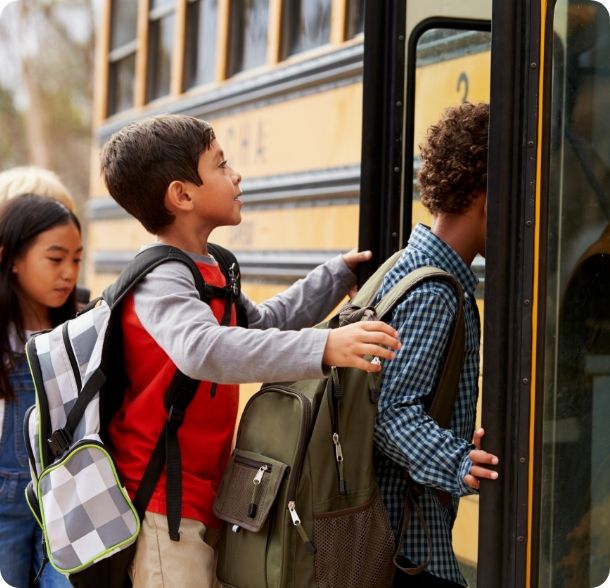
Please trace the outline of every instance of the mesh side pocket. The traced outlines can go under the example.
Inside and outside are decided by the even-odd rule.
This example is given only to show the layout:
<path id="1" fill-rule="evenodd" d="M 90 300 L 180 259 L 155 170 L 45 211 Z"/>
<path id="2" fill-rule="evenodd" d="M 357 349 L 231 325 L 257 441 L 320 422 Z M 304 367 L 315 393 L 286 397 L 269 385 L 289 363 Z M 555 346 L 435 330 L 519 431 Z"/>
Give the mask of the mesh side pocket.
<path id="1" fill-rule="evenodd" d="M 376 495 L 372 501 L 362 507 L 314 515 L 314 540 L 317 550 L 315 557 L 315 573 L 319 588 L 350 588 L 356 586 L 360 588 L 384 588 L 391 585 L 394 571 L 393 561 L 394 549 L 394 537 L 389 525 L 387 513 L 380 497 Z"/>

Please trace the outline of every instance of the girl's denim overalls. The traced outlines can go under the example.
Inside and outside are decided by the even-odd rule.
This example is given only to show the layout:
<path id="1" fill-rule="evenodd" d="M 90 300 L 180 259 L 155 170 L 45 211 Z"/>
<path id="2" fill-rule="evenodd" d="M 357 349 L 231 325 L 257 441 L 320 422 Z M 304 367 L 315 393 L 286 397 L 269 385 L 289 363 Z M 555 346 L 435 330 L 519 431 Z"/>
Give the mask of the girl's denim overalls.
<path id="1" fill-rule="evenodd" d="M 26 503 L 24 492 L 30 477 L 27 452 L 25 445 L 23 431 L 23 422 L 27 408 L 35 402 L 34 389 L 26 358 L 23 354 L 17 356 L 9 376 L 14 395 L 13 399 L 5 400 L 4 417 L 0 442 L 0 569 L 3 580 L 11 586 L 18 588 L 28 588 L 39 570 L 42 559 L 42 538 L 41 531 Z M 46 588 L 65 588 L 70 586 L 70 582 L 47 563 L 37 585 Z"/>

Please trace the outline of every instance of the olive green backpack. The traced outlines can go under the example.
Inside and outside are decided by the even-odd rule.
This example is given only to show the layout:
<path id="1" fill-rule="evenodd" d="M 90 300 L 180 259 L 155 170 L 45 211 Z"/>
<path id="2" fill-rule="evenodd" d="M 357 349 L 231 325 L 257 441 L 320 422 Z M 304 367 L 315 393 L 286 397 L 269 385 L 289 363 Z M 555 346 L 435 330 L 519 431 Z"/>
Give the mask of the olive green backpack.
<path id="1" fill-rule="evenodd" d="M 215 501 L 214 513 L 226 523 L 218 548 L 218 578 L 224 587 L 247 588 L 383 588 L 391 585 L 394 572 L 393 557 L 402 544 L 393 534 L 378 488 L 373 464 L 373 434 L 381 376 L 352 368 L 333 368 L 328 379 L 266 384 L 247 402 L 240 422 L 235 447 Z M 420 268 L 404 278 L 378 302 L 374 304 L 384 276 L 400 256 L 399 252 L 385 262 L 343 309 L 319 328 L 332 328 L 357 321 L 383 319 L 409 290 L 425 280 L 445 281 L 455 289 L 458 300 L 458 310 L 443 372 L 429 411 L 439 422 L 450 420 L 463 360 L 462 292 L 454 277 L 436 268 Z M 410 508 L 403 512 L 403 530 L 408 523 Z M 417 506 L 409 497 L 405 502 Z"/>

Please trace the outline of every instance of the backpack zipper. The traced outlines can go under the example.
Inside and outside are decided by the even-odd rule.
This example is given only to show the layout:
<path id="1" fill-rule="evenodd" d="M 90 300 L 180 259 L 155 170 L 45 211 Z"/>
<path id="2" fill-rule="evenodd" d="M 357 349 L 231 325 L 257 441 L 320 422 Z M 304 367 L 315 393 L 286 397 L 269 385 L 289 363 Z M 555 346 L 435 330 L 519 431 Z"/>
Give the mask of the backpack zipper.
<path id="1" fill-rule="evenodd" d="M 272 468 L 271 464 L 256 460 L 237 454 L 235 454 L 234 463 L 238 463 L 247 467 L 257 470 L 252 481 L 253 486 L 249 503 L 247 513 L 250 518 L 255 518 L 257 513 L 261 489 L 263 478 L 266 473 L 271 473 Z"/>
<path id="2" fill-rule="evenodd" d="M 332 372 L 334 373 L 329 377 L 326 392 L 331 423 L 331 438 L 334 446 L 337 474 L 338 491 L 341 496 L 347 494 L 346 485 L 344 474 L 344 459 L 340 440 L 339 421 L 338 414 L 339 410 L 338 403 L 338 399 L 334 392 L 334 386 L 340 386 L 336 372 Z M 337 380 L 333 380 L 336 376 Z"/>
<path id="3" fill-rule="evenodd" d="M 36 480 L 38 479 L 39 473 L 37 467 L 33 449 L 31 442 L 29 431 L 30 431 L 30 418 L 32 413 L 36 407 L 35 403 L 27 409 L 24 418 L 24 439 L 29 460 L 31 468 L 35 474 Z"/>
<path id="4" fill-rule="evenodd" d="M 32 375 L 36 397 L 36 401 L 39 407 L 39 450 L 41 471 L 49 464 L 53 461 L 49 448 L 46 442 L 51 426 L 48 401 L 45 394 L 39 392 L 44 390 L 44 383 L 40 366 L 36 355 L 35 336 L 28 341 L 25 348 L 27 361 Z"/>
<path id="5" fill-rule="evenodd" d="M 266 388 L 260 391 L 251 398 L 248 404 L 254 400 L 257 396 L 271 391 L 278 392 L 292 396 L 298 400 L 303 410 L 303 417 L 301 424 L 297 449 L 292 469 L 294 474 L 288 485 L 287 494 L 287 506 L 293 525 L 304 544 L 307 551 L 312 554 L 316 553 L 316 548 L 301 524 L 300 518 L 296 510 L 296 502 L 295 498 L 305 457 L 305 453 L 311 432 L 311 426 L 312 412 L 310 400 L 300 392 L 281 385 L 275 385 Z M 247 407 L 243 410 L 246 414 Z"/>
<path id="6" fill-rule="evenodd" d="M 268 465 L 262 465 L 258 470 L 255 476 L 252 481 L 253 485 L 252 493 L 250 502 L 248 506 L 248 516 L 251 518 L 255 518 L 257 513 L 258 508 L 258 504 L 261 487 L 264 474 L 268 471 Z"/>
<path id="7" fill-rule="evenodd" d="M 237 265 L 234 261 L 228 269 L 229 281 L 229 287 L 231 291 L 234 298 L 239 298 L 239 291 L 238 280 L 239 276 L 237 272 Z"/>
<path id="8" fill-rule="evenodd" d="M 234 457 L 234 462 L 239 463 L 245 465 L 254 469 L 258 469 L 264 465 L 267 467 L 267 471 L 271 472 L 272 468 L 272 464 L 262 461 L 255 460 L 242 455 L 236 454 L 235 459 Z"/>
<path id="9" fill-rule="evenodd" d="M 77 387 L 78 392 L 80 393 L 82 386 L 82 382 L 79 367 L 70 341 L 68 329 L 69 327 L 69 322 L 65 322 L 62 328 L 62 336 L 67 355 L 72 369 Z"/>

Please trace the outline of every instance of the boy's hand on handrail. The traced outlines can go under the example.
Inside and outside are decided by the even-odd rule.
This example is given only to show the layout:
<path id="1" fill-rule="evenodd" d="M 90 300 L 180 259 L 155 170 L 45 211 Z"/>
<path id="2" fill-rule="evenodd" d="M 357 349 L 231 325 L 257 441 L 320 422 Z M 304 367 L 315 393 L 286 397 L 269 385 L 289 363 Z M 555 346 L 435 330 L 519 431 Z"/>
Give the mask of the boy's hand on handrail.
<path id="1" fill-rule="evenodd" d="M 381 364 L 364 359 L 365 355 L 386 359 L 392 359 L 396 356 L 393 351 L 400 348 L 397 331 L 387 324 L 381 321 L 365 321 L 330 330 L 323 356 L 323 365 L 342 367 L 355 367 L 368 372 L 376 372 L 381 370 Z"/>
<path id="2" fill-rule="evenodd" d="M 345 263 L 351 271 L 355 273 L 357 268 L 358 264 L 368 261 L 372 258 L 372 252 L 369 250 L 359 251 L 355 248 L 343 255 L 343 259 Z"/>
<path id="3" fill-rule="evenodd" d="M 476 449 L 469 452 L 469 456 L 473 464 L 468 474 L 464 476 L 464 481 L 466 485 L 474 489 L 479 489 L 480 483 L 480 479 L 488 479 L 495 480 L 499 477 L 496 471 L 489 469 L 489 465 L 496 466 L 499 462 L 498 457 L 481 449 L 481 440 L 485 433 L 484 428 L 478 428 L 474 434 L 473 443 Z"/>
<path id="4" fill-rule="evenodd" d="M 343 259 L 348 268 L 356 275 L 357 267 L 360 263 L 368 262 L 372 257 L 372 253 L 370 250 L 360 251 L 355 248 L 343 255 Z M 357 287 L 355 284 L 347 293 L 349 299 L 351 300 L 357 293 Z"/>

